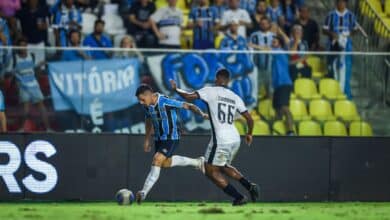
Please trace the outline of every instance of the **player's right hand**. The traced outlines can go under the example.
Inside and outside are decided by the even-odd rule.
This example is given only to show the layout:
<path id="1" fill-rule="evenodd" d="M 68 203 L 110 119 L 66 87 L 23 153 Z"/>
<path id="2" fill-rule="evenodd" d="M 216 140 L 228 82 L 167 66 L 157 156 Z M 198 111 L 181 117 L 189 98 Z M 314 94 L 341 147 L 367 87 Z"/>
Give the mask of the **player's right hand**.
<path id="1" fill-rule="evenodd" d="M 149 141 L 145 141 L 144 144 L 144 151 L 148 153 L 149 152 L 151 151 L 151 146 Z"/>
<path id="2" fill-rule="evenodd" d="M 252 135 L 248 134 L 247 134 L 245 138 L 245 140 L 248 146 L 250 146 L 252 144 L 253 140 L 253 139 Z"/>
<path id="3" fill-rule="evenodd" d="M 174 90 L 178 89 L 177 88 L 177 85 L 175 81 L 176 80 L 170 79 L 171 88 Z"/>

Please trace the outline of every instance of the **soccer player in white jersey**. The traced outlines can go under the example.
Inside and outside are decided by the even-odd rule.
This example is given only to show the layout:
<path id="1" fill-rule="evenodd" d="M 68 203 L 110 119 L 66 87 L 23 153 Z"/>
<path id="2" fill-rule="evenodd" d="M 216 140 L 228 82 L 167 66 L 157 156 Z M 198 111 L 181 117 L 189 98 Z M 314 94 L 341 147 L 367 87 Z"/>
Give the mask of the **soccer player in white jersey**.
<path id="1" fill-rule="evenodd" d="M 258 186 L 247 179 L 234 167 L 230 164 L 238 151 L 240 146 L 240 136 L 234 125 L 234 117 L 237 111 L 246 119 L 248 126 L 248 131 L 245 140 L 249 146 L 252 142 L 253 119 L 248 112 L 242 99 L 227 87 L 230 79 L 230 73 L 225 69 L 217 70 L 216 77 L 215 86 L 205 87 L 197 91 L 191 92 L 187 92 L 177 88 L 176 82 L 171 80 L 172 87 L 180 96 L 189 101 L 197 99 L 201 99 L 207 104 L 209 117 L 211 125 L 212 137 L 205 155 L 206 159 L 205 163 L 206 175 L 209 179 L 227 194 L 234 198 L 233 205 L 244 205 L 247 201 L 246 197 L 236 190 L 234 186 L 229 183 L 225 176 L 231 177 L 233 179 L 238 181 L 247 189 L 250 194 L 253 203 L 259 198 Z"/>

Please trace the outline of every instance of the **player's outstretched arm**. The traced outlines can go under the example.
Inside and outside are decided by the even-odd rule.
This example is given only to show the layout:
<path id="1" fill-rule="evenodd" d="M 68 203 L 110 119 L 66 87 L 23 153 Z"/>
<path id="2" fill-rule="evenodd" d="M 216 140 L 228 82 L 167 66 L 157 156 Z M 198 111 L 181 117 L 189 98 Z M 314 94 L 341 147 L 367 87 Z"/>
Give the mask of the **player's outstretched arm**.
<path id="1" fill-rule="evenodd" d="M 252 136 L 254 124 L 252 116 L 248 113 L 248 111 L 247 111 L 243 113 L 242 114 L 242 115 L 245 119 L 247 123 L 248 129 L 248 131 L 245 138 L 247 144 L 250 145 L 251 145 L 253 137 L 252 139 Z"/>
<path id="2" fill-rule="evenodd" d="M 207 114 L 203 112 L 195 105 L 194 104 L 185 102 L 183 105 L 183 108 L 189 110 L 190 110 L 196 114 L 197 114 L 201 115 L 204 119 L 208 119 L 208 114 Z"/>
<path id="3" fill-rule="evenodd" d="M 177 85 L 175 81 L 174 80 L 170 80 L 171 85 L 172 89 L 176 92 L 183 98 L 188 101 L 192 101 L 198 99 L 199 99 L 199 97 L 197 93 L 195 92 L 188 92 L 183 90 L 179 88 L 177 88 Z"/>

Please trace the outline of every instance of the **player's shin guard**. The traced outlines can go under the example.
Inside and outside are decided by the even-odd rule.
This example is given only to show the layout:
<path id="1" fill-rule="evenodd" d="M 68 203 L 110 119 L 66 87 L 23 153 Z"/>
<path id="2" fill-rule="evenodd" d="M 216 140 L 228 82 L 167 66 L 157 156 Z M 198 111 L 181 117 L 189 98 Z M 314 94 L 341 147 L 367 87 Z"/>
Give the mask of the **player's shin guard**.
<path id="1" fill-rule="evenodd" d="M 175 155 L 170 159 L 172 159 L 171 166 L 171 167 L 180 166 L 188 166 L 199 167 L 199 161 L 198 159 L 194 159 L 182 156 Z"/>
<path id="2" fill-rule="evenodd" d="M 161 168 L 156 166 L 152 166 L 150 171 L 145 181 L 144 186 L 142 190 L 145 194 L 145 197 L 148 194 L 151 189 L 158 179 L 159 177 Z"/>
<path id="3" fill-rule="evenodd" d="M 244 198 L 244 196 L 237 191 L 233 185 L 229 184 L 222 190 L 226 193 L 226 194 L 232 197 L 236 200 L 240 200 Z"/>

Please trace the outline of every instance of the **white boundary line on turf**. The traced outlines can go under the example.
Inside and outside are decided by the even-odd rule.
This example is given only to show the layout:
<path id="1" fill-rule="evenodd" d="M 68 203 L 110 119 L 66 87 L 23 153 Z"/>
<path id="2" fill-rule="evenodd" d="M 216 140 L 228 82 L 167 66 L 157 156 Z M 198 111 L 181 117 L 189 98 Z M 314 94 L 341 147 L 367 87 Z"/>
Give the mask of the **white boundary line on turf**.
<path id="1" fill-rule="evenodd" d="M 372 52 L 358 51 L 346 52 L 324 51 L 307 51 L 303 52 L 291 51 L 276 51 L 268 50 L 270 51 L 248 50 L 221 50 L 215 49 L 205 50 L 183 49 L 168 49 L 158 48 L 154 49 L 138 48 L 111 48 L 89 47 L 36 47 L 32 46 L 28 47 L 14 46 L 0 46 L 0 49 L 7 49 L 5 50 L 14 49 L 28 49 L 53 51 L 67 51 L 71 50 L 88 51 L 128 52 L 132 52 L 139 51 L 137 52 L 164 53 L 225 53 L 238 54 L 242 53 L 257 54 L 290 54 L 313 55 L 350 55 L 381 56 L 390 56 L 390 52 Z"/>

